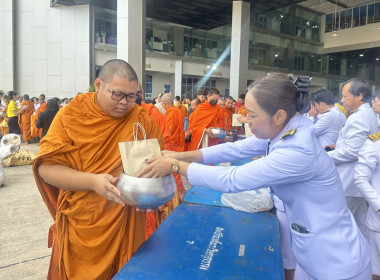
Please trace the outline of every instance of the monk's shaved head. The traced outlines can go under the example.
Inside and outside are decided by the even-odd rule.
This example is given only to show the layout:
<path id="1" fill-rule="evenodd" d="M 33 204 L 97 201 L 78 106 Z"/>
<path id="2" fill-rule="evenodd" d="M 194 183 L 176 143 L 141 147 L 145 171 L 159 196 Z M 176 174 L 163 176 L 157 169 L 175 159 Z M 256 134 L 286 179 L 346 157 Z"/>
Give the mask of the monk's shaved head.
<path id="1" fill-rule="evenodd" d="M 120 78 L 125 79 L 129 81 L 138 81 L 137 75 L 133 68 L 132 68 L 130 64 L 129 64 L 123 60 L 119 59 L 114 59 L 105 63 L 102 67 L 99 74 L 98 78 L 99 78 L 105 82 L 108 83 L 112 80 L 115 75 L 116 75 Z"/>
<path id="2" fill-rule="evenodd" d="M 173 104 L 173 97 L 171 93 L 167 93 L 163 95 L 161 99 L 162 102 L 167 102 Z"/>

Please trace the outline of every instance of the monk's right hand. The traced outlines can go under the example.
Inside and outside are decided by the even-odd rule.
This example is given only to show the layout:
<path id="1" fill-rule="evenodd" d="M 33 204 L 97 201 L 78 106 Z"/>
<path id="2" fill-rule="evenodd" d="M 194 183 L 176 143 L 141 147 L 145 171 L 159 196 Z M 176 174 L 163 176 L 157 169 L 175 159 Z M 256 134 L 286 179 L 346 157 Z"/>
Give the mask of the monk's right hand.
<path id="1" fill-rule="evenodd" d="M 101 196 L 102 196 L 111 201 L 113 201 L 123 206 L 125 206 L 125 204 L 121 197 L 121 192 L 116 186 L 117 180 L 118 182 L 118 177 L 113 177 L 112 175 L 108 174 L 95 174 L 93 175 L 97 176 L 94 181 L 93 190 Z"/>

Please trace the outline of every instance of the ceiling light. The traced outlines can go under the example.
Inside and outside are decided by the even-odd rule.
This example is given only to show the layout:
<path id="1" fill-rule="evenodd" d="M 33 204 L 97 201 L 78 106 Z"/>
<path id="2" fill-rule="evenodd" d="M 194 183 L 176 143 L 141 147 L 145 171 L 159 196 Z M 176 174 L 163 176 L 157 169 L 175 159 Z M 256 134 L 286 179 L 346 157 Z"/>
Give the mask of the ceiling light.
<path id="1" fill-rule="evenodd" d="M 378 58 L 376 58 L 376 61 L 379 61 L 380 59 Z"/>
<path id="2" fill-rule="evenodd" d="M 217 69 L 217 65 L 213 65 L 212 68 L 212 70 L 216 70 Z"/>
<path id="3" fill-rule="evenodd" d="M 275 54 L 275 57 L 278 57 L 278 54 Z"/>
<path id="4" fill-rule="evenodd" d="M 320 62 L 323 60 L 319 59 L 317 60 Z"/>
<path id="5" fill-rule="evenodd" d="M 333 37 L 337 37 L 338 35 L 337 31 L 333 31 L 332 36 Z"/>
<path id="6" fill-rule="evenodd" d="M 210 69 L 212 67 L 209 65 L 207 65 L 207 69 Z"/>
<path id="7" fill-rule="evenodd" d="M 365 55 L 363 54 L 359 54 L 360 57 L 363 57 Z"/>

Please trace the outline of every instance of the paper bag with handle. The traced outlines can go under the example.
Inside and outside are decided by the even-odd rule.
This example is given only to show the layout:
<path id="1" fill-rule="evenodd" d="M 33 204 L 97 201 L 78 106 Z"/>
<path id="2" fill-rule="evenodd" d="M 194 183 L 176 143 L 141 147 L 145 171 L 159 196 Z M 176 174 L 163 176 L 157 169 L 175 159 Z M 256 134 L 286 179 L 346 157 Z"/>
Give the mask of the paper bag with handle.
<path id="1" fill-rule="evenodd" d="M 121 155 L 123 166 L 124 173 L 130 176 L 136 177 L 139 172 L 148 165 L 144 160 L 147 159 L 161 156 L 159 143 L 156 138 L 152 139 L 146 139 L 146 133 L 144 127 L 139 123 L 133 123 L 133 131 L 134 141 L 120 142 L 118 144 Z M 139 130 L 141 131 L 140 138 L 144 138 L 141 140 L 139 140 Z"/>

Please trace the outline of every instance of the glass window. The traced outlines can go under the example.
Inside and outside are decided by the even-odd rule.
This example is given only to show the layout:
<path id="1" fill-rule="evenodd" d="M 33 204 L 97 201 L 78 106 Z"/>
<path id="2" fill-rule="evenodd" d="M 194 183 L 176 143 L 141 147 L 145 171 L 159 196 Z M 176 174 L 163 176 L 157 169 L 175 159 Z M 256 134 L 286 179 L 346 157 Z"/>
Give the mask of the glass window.
<path id="1" fill-rule="evenodd" d="M 152 91 L 152 76 L 150 75 L 146 75 L 145 82 L 145 93 L 150 93 L 151 95 Z"/>
<path id="2" fill-rule="evenodd" d="M 327 14 L 326 16 L 325 31 L 326 32 L 332 32 L 333 30 L 333 24 L 334 14 Z"/>
<path id="3" fill-rule="evenodd" d="M 367 6 L 361 6 L 360 9 L 359 14 L 360 12 L 360 26 L 366 25 L 366 20 Z"/>
<path id="4" fill-rule="evenodd" d="M 356 27 L 359 26 L 359 8 L 357 7 L 358 8 L 354 8 L 353 11 L 352 23 L 352 27 Z"/>
<path id="5" fill-rule="evenodd" d="M 374 4 L 370 4 L 369 6 L 368 4 L 368 11 L 367 20 L 367 24 L 370 24 L 374 22 L 374 16 L 375 6 Z"/>
<path id="6" fill-rule="evenodd" d="M 375 6 L 375 11 L 374 22 L 380 22 L 380 2 L 378 3 L 376 3 Z"/>
<path id="7" fill-rule="evenodd" d="M 352 28 L 351 27 L 352 13 L 352 9 L 351 9 L 344 11 L 340 12 L 340 29 Z"/>

